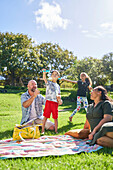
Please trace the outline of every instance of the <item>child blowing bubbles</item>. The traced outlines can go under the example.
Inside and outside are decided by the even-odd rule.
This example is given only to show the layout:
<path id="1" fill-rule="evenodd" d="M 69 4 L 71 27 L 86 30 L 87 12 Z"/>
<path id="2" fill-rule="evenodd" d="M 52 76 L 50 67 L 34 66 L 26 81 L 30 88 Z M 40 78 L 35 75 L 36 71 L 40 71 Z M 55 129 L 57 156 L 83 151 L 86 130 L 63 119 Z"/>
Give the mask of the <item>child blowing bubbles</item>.
<path id="1" fill-rule="evenodd" d="M 42 128 L 42 134 L 44 134 L 44 132 L 45 124 L 48 118 L 50 118 L 51 113 L 52 111 L 52 116 L 54 120 L 55 124 L 55 132 L 58 133 L 57 131 L 58 125 L 58 105 L 61 105 L 62 103 L 61 97 L 60 94 L 60 87 L 57 83 L 58 77 L 59 79 L 60 73 L 56 70 L 52 71 L 51 77 L 52 79 L 52 81 L 48 81 L 46 78 L 46 69 L 42 69 L 43 73 L 43 80 L 45 81 L 46 85 L 46 100 L 45 107 L 43 115 L 44 116 Z"/>

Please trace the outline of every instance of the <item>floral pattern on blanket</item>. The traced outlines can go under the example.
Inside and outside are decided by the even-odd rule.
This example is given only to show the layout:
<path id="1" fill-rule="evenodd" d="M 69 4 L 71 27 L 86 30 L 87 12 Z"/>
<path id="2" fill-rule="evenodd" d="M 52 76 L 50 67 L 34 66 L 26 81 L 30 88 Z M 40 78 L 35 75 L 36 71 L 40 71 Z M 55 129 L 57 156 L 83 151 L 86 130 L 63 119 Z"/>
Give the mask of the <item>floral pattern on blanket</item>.
<path id="1" fill-rule="evenodd" d="M 0 143 L 0 159 L 14 158 L 19 157 L 39 157 L 53 155 L 58 156 L 56 155 L 74 154 L 82 152 L 93 152 L 98 150 L 102 148 L 102 147 L 96 144 L 93 146 L 88 146 L 90 145 L 86 144 L 86 140 L 78 139 L 72 137 L 68 135 L 60 135 L 56 136 L 41 136 L 40 138 L 36 139 L 27 139 L 24 141 L 14 141 L 11 139 L 1 140 Z"/>

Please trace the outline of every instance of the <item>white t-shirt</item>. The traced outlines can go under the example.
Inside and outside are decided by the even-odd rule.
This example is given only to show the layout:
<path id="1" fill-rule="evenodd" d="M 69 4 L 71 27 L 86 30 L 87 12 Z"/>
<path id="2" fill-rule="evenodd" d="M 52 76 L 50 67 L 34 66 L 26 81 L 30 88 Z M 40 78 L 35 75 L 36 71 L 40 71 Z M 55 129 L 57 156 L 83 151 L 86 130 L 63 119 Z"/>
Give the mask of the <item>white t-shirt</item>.
<path id="1" fill-rule="evenodd" d="M 36 111 L 35 108 L 35 101 L 34 99 L 31 105 L 31 111 L 29 119 L 31 120 L 32 119 L 37 117 Z"/>
<path id="2" fill-rule="evenodd" d="M 51 81 L 47 81 L 46 88 L 46 100 L 57 102 L 57 97 L 60 93 L 60 86 L 58 84 Z"/>

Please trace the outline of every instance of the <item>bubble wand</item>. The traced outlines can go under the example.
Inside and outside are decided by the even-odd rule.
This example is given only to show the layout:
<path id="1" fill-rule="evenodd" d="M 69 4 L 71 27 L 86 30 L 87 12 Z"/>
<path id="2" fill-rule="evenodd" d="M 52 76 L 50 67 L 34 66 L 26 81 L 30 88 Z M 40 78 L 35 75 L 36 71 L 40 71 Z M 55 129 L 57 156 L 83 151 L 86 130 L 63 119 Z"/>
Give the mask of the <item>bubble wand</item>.
<path id="1" fill-rule="evenodd" d="M 43 72 L 48 72 L 49 74 L 50 70 L 43 70 Z M 58 80 L 61 80 L 61 78 L 58 78 Z"/>

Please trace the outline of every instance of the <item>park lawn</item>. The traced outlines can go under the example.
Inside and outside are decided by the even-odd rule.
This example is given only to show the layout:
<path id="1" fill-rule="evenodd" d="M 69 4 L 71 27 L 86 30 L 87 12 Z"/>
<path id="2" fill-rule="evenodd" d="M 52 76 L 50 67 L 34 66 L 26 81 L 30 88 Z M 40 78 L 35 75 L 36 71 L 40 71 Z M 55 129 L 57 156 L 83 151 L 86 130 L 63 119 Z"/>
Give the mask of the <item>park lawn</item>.
<path id="1" fill-rule="evenodd" d="M 51 156 L 39 158 L 18 158 L 12 159 L 0 160 L 0 170 L 32 170 L 36 169 L 47 170 L 72 169 L 83 170 L 96 170 L 105 169 L 109 170 L 113 169 L 113 149 L 104 148 L 94 153 L 83 153 L 72 155 L 55 156 Z M 11 92 L 13 93 L 8 93 L 4 94 L 0 93 L 0 140 L 10 138 L 12 138 L 13 131 L 15 124 L 19 124 L 21 120 L 22 113 L 21 112 L 21 104 L 20 97 L 22 93 L 20 92 Z M 70 92 L 63 90 L 62 95 L 64 100 L 63 105 L 59 107 L 58 129 L 59 134 L 63 134 L 67 131 L 71 129 L 78 129 L 83 128 L 85 120 L 85 113 L 84 109 L 83 109 L 74 116 L 73 121 L 71 124 L 68 120 L 68 118 L 72 112 L 72 110 L 61 111 L 64 109 L 74 109 L 75 107 L 75 102 L 73 102 L 69 101 L 67 97 L 69 96 Z M 46 131 L 44 135 L 55 135 L 55 133 L 50 131 Z M 111 96 L 113 97 L 113 95 L 111 92 Z M 53 121 L 52 117 L 50 121 Z"/>

